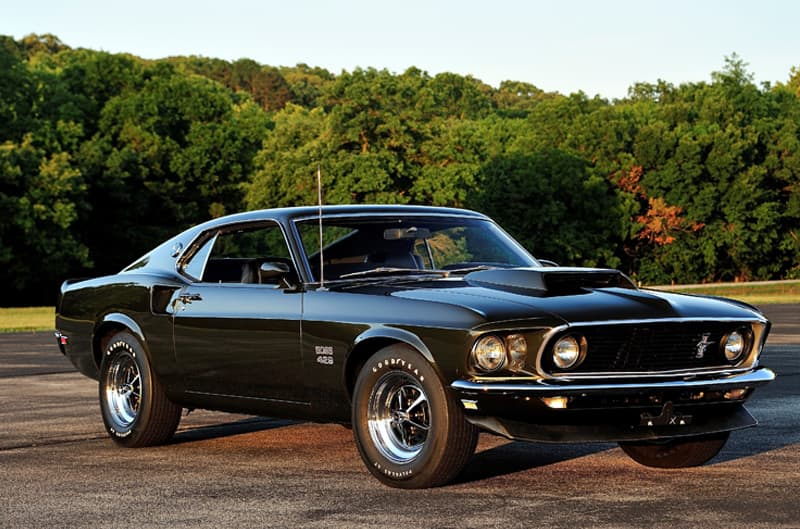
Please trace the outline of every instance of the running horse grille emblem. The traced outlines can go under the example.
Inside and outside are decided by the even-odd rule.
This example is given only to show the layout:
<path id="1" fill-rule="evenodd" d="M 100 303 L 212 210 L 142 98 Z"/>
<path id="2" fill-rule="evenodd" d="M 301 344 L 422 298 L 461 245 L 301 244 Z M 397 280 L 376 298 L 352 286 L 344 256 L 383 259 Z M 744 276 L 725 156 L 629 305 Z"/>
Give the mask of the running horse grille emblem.
<path id="1" fill-rule="evenodd" d="M 700 359 L 704 358 L 709 346 L 715 343 L 709 340 L 711 333 L 703 333 L 701 341 L 696 344 L 696 349 L 695 358 Z"/>

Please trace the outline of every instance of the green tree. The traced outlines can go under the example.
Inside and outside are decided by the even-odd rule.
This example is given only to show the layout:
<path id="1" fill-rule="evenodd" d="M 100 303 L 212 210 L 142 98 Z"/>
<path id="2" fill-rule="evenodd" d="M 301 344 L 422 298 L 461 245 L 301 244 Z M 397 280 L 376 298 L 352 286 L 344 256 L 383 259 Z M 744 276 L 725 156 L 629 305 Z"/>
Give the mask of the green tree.
<path id="1" fill-rule="evenodd" d="M 504 117 L 519 118 L 524 118 L 536 106 L 538 102 L 550 96 L 534 85 L 532 84 L 519 81 L 508 81 L 501 81 L 499 88 L 493 92 L 491 96 L 493 104 L 497 108 L 497 112 Z"/>
<path id="2" fill-rule="evenodd" d="M 85 183 L 69 154 L 64 152 L 50 153 L 36 144 L 33 135 L 28 134 L 19 142 L 6 141 L 0 145 L 0 208 L 4 213 L 0 223 L 0 279 L 6 287 L 3 297 L 6 303 L 28 303 L 41 300 L 54 301 L 55 287 L 65 274 L 74 269 L 90 265 L 88 250 L 74 229 L 78 216 L 86 207 L 84 200 Z"/>
<path id="3" fill-rule="evenodd" d="M 615 254 L 617 199 L 608 181 L 588 174 L 586 161 L 553 148 L 533 153 L 512 153 L 487 161 L 481 173 L 481 185 L 473 203 L 509 229 L 512 234 L 536 256 L 557 261 L 563 265 L 597 266 L 618 266 L 619 260 Z"/>
<path id="4" fill-rule="evenodd" d="M 279 69 L 280 72 L 289 85 L 292 96 L 291 101 L 296 104 L 309 108 L 314 108 L 321 105 L 321 99 L 328 86 L 336 77 L 327 70 L 317 67 L 311 67 L 304 63 L 300 63 L 293 67 L 283 67 Z"/>
<path id="5" fill-rule="evenodd" d="M 112 271 L 173 233 L 206 218 L 242 209 L 242 185 L 252 171 L 252 161 L 270 124 L 266 115 L 251 102 L 236 103 L 231 93 L 220 85 L 204 78 L 178 75 L 169 69 L 152 75 L 140 91 L 124 93 L 111 99 L 104 107 L 97 134 L 81 147 L 81 162 L 90 182 L 89 195 L 93 207 L 91 217 L 85 219 L 93 257 L 98 269 Z M 123 255 L 103 251 L 109 241 L 124 240 L 130 250 Z"/>
<path id="6" fill-rule="evenodd" d="M 189 57 L 175 57 L 168 59 L 170 65 L 174 65 L 178 71 L 203 76 L 218 82 L 234 91 L 247 93 L 258 104 L 265 110 L 269 112 L 280 110 L 293 98 L 291 88 L 279 69 L 261 65 L 252 59 L 240 59 L 232 63 L 219 59 L 191 56 Z"/>
<path id="7" fill-rule="evenodd" d="M 244 58 L 235 62 L 194 56 L 151 61 L 128 55 L 69 48 L 53 35 L 30 35 L 18 41 L 0 36 L 0 205 L 7 214 L 0 222 L 0 273 L 15 300 L 51 300 L 59 277 L 112 272 L 183 227 L 239 209 L 316 203 L 316 167 L 322 167 L 326 203 L 405 202 L 477 208 L 496 217 L 537 254 L 568 264 L 619 266 L 645 283 L 800 277 L 800 76 L 794 67 L 786 83 L 755 85 L 744 60 L 733 54 L 709 81 L 674 85 L 666 81 L 633 84 L 626 99 L 611 101 L 581 93 L 546 93 L 529 83 L 504 80 L 497 90 L 472 77 L 448 73 L 431 76 L 415 67 L 398 74 L 366 68 L 337 74 L 303 64 L 276 68 Z"/>

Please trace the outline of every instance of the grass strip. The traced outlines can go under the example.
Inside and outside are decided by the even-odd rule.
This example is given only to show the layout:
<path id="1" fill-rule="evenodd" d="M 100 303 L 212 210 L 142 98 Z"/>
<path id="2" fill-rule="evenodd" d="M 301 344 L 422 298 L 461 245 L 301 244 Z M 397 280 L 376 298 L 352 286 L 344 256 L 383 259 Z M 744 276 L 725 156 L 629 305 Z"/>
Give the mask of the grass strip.
<path id="1" fill-rule="evenodd" d="M 54 307 L 22 307 L 0 308 L 0 332 L 43 331 L 54 330 Z"/>
<path id="2" fill-rule="evenodd" d="M 659 290 L 692 294 L 717 296 L 735 299 L 756 305 L 769 304 L 781 304 L 800 303 L 800 280 L 789 280 L 785 281 L 773 281 L 738 283 L 721 283 L 694 285 L 656 286 L 648 288 Z"/>

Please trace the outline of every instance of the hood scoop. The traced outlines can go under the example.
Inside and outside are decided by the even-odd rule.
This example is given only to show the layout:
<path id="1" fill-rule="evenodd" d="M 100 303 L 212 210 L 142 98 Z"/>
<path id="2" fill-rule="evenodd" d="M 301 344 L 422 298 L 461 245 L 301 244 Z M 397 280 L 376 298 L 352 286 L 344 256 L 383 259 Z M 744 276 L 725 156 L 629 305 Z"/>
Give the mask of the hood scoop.
<path id="1" fill-rule="evenodd" d="M 585 293 L 588 289 L 605 288 L 623 288 L 637 290 L 636 285 L 620 271 L 609 269 L 551 267 L 534 268 L 495 269 L 472 272 L 466 275 L 465 279 L 470 285 L 507 291 L 526 295 L 541 296 L 547 296 Z"/>

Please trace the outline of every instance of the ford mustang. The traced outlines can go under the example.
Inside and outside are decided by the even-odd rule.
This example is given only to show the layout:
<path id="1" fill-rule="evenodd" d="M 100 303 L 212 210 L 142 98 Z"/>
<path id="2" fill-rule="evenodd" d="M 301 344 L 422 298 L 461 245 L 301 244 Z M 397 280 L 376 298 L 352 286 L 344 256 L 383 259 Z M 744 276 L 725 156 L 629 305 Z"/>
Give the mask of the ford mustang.
<path id="1" fill-rule="evenodd" d="M 512 439 L 545 442 L 618 442 L 627 455 L 646 466 L 671 468 L 701 465 L 719 453 L 732 431 L 757 424 L 743 405 L 755 388 L 774 380 L 775 374 L 758 363 L 771 323 L 755 308 L 735 301 L 640 289 L 621 272 L 609 269 L 567 268 L 536 259 L 488 217 L 468 210 L 412 206 L 323 206 L 252 211 L 212 220 L 178 234 L 112 276 L 63 282 L 57 302 L 56 335 L 59 348 L 82 373 L 99 381 L 99 401 L 105 428 L 115 442 L 129 448 L 167 443 L 176 430 L 184 407 L 351 424 L 357 447 L 368 470 L 386 485 L 405 488 L 433 487 L 449 482 L 468 464 L 482 430 Z"/>

